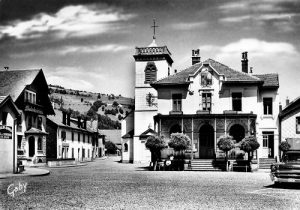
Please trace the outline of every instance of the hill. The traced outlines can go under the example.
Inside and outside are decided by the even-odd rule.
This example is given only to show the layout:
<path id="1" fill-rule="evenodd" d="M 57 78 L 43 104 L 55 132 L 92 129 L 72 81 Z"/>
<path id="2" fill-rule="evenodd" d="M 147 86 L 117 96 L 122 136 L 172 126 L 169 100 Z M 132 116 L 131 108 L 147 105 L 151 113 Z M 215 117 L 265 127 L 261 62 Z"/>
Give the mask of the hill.
<path id="1" fill-rule="evenodd" d="M 50 84 L 49 87 L 50 99 L 55 109 L 67 110 L 72 113 L 72 117 L 82 116 L 89 118 L 95 118 L 97 114 L 99 122 L 99 129 L 113 129 L 121 127 L 119 122 L 129 113 L 134 109 L 134 99 L 126 97 L 120 95 L 116 96 L 113 94 L 96 93 L 79 90 L 67 89 L 61 86 L 53 85 Z"/>

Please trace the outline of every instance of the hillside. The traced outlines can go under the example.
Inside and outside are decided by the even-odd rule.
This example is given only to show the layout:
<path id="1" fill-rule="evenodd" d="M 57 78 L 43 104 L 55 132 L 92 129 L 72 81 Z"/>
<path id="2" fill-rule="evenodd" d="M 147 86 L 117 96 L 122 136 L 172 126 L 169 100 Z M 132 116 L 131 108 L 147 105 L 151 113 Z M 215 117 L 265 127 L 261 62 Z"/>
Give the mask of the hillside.
<path id="1" fill-rule="evenodd" d="M 96 93 L 84 91 L 79 90 L 67 89 L 63 87 L 49 84 L 50 99 L 53 104 L 54 109 L 58 109 L 71 110 L 73 117 L 75 117 L 79 115 L 83 115 L 89 118 L 98 115 L 99 121 L 99 129 L 113 129 L 120 126 L 111 126 L 114 122 L 118 123 L 129 113 L 131 112 L 134 107 L 134 99 L 121 96 L 121 95 L 116 96 L 112 94 Z M 112 122 L 107 122 L 109 121 L 114 121 Z M 105 125 L 107 123 L 110 125 Z"/>

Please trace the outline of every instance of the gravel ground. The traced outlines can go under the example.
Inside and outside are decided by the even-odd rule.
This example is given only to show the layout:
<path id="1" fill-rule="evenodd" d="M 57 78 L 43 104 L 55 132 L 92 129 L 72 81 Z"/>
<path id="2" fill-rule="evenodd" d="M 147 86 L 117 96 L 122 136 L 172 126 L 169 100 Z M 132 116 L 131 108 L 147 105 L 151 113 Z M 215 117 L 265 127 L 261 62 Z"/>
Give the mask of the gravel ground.
<path id="1" fill-rule="evenodd" d="M 0 207 L 4 209 L 113 209 L 300 209 L 300 191 L 297 187 L 289 186 L 279 188 L 275 188 L 269 178 L 269 173 L 216 172 L 170 171 L 151 171 L 145 170 L 145 165 L 129 164 L 118 163 L 119 158 L 115 157 L 111 157 L 105 160 L 98 160 L 91 162 L 86 166 L 69 168 L 49 168 L 51 175 L 40 177 L 33 177 L 11 178 L 0 180 Z M 12 184 L 18 185 L 18 183 L 27 183 L 27 187 L 25 192 L 21 191 L 17 192 L 14 197 L 7 194 L 8 187 Z"/>

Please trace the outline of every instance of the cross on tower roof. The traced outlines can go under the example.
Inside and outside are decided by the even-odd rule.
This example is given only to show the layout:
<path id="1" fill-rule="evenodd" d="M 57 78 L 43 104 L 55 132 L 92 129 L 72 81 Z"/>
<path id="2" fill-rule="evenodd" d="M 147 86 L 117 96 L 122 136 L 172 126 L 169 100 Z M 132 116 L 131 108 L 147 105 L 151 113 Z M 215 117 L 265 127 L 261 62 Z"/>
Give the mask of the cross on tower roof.
<path id="1" fill-rule="evenodd" d="M 153 20 L 153 26 L 151 26 L 153 29 L 153 39 L 155 40 L 156 39 L 155 32 L 156 29 L 154 29 L 160 27 L 154 23 L 156 23 L 154 18 Z"/>

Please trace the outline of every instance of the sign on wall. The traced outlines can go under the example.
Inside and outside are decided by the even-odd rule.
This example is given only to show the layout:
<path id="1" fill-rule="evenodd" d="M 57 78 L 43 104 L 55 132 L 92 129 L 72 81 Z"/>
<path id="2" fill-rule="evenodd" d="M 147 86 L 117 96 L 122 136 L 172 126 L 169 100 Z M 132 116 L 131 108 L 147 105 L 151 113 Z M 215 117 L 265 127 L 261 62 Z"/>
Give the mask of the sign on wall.
<path id="1" fill-rule="evenodd" d="M 12 139 L 12 127 L 10 126 L 0 125 L 0 139 Z"/>

